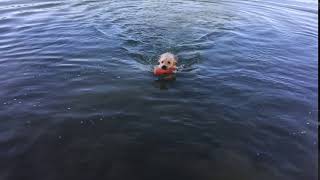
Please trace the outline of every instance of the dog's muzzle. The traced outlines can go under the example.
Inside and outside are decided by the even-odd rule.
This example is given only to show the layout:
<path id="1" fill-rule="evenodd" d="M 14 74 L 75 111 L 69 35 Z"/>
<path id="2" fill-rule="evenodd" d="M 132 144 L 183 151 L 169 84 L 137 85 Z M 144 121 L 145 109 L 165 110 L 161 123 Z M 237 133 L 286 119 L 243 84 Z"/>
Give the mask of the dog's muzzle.
<path id="1" fill-rule="evenodd" d="M 161 69 L 166 70 L 167 68 L 167 66 L 163 65 L 161 68 Z"/>

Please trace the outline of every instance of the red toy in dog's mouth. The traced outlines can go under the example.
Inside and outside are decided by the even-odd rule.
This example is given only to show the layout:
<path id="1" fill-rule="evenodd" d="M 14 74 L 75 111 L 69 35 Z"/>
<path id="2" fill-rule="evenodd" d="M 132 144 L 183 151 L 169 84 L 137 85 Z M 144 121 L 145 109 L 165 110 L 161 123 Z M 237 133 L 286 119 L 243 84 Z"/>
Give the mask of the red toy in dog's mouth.
<path id="1" fill-rule="evenodd" d="M 162 69 L 158 67 L 155 67 L 154 70 L 154 74 L 155 76 L 170 75 L 175 73 L 176 68 L 172 67 L 174 68 L 170 68 L 166 70 Z"/>

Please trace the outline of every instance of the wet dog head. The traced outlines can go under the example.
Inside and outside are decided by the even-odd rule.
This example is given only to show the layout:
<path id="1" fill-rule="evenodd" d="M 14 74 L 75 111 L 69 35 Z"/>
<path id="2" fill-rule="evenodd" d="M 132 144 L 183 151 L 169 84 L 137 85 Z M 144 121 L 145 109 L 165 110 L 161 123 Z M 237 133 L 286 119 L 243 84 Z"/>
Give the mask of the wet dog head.
<path id="1" fill-rule="evenodd" d="M 167 53 L 169 52 L 162 54 L 159 59 L 158 62 L 159 63 L 158 67 L 164 70 L 166 70 L 172 68 L 176 68 L 177 64 L 177 60 L 178 60 L 176 56 L 171 53 Z"/>

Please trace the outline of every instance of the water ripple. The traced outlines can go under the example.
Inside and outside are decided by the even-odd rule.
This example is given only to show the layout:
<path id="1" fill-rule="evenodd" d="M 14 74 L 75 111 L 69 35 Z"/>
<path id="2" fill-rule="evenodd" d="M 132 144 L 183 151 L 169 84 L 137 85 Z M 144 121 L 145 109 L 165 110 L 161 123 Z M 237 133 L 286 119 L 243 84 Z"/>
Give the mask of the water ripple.
<path id="1" fill-rule="evenodd" d="M 0 179 L 63 179 L 68 176 L 78 179 L 155 179 L 155 175 L 160 174 L 158 179 L 243 179 L 316 179 L 317 161 L 318 104 L 315 100 L 318 96 L 318 42 L 317 3 L 313 0 L 264 1 L 260 0 L 240 1 L 227 0 L 198 1 L 190 0 L 148 1 L 48 0 L 44 1 L 12 0 L 1 0 L 0 5 L 0 164 Z M 169 51 L 179 56 L 179 70 L 174 81 L 161 81 L 152 76 L 152 69 L 160 54 Z M 61 173 L 57 173 L 60 167 L 65 170 Z M 91 168 L 84 171 L 85 166 Z"/>

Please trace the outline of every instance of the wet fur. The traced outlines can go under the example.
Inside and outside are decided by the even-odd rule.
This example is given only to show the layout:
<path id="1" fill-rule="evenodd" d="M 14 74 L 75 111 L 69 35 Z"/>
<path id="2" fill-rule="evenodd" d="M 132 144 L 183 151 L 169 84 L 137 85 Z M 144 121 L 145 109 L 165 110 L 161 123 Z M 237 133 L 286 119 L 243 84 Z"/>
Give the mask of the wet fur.
<path id="1" fill-rule="evenodd" d="M 158 67 L 162 69 L 166 69 L 175 68 L 176 70 L 178 61 L 177 55 L 176 57 L 174 54 L 168 52 L 166 53 L 165 53 L 161 55 L 160 56 L 158 60 Z"/>

